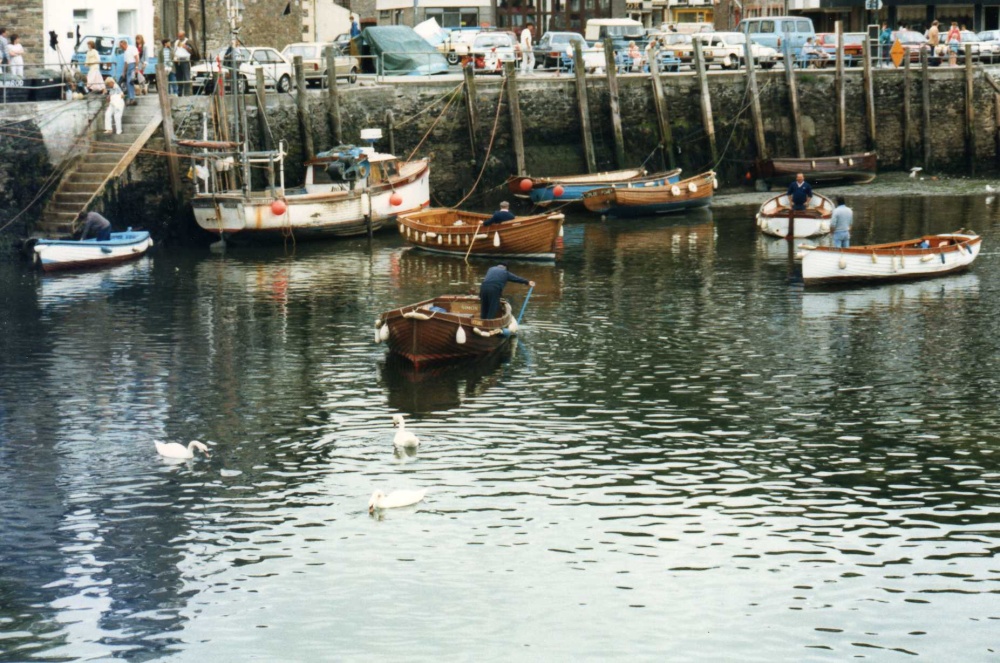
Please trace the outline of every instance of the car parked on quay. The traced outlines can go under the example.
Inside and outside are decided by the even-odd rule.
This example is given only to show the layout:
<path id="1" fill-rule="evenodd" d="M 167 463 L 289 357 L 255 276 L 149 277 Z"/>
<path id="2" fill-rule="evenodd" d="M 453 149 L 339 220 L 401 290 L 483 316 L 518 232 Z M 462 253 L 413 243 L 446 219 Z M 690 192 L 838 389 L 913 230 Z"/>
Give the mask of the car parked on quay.
<path id="1" fill-rule="evenodd" d="M 292 66 L 276 49 L 268 47 L 231 47 L 215 54 L 210 60 L 193 66 L 191 72 L 192 87 L 196 93 L 211 93 L 215 88 L 216 77 L 220 75 L 227 89 L 234 89 L 230 83 L 233 65 L 237 68 L 237 81 L 235 89 L 239 92 L 243 93 L 256 88 L 256 67 L 262 68 L 266 87 L 273 88 L 281 93 L 289 92 L 292 88 L 293 72 Z"/>
<path id="2" fill-rule="evenodd" d="M 860 66 L 863 61 L 863 53 L 867 37 L 865 33 L 844 33 L 844 60 L 845 66 Z M 838 44 L 837 33 L 817 33 L 815 41 L 816 47 L 828 53 L 835 61 Z"/>
<path id="3" fill-rule="evenodd" d="M 554 69 L 561 66 L 562 59 L 570 55 L 573 43 L 580 43 L 582 51 L 586 51 L 590 47 L 583 36 L 575 32 L 561 32 L 551 31 L 544 34 L 534 45 L 533 49 L 535 56 L 535 66 L 547 69 Z"/>
<path id="4" fill-rule="evenodd" d="M 130 45 L 134 44 L 133 36 L 126 35 L 87 35 L 82 37 L 71 58 L 71 63 L 75 64 L 81 73 L 86 76 L 89 70 L 85 63 L 90 41 L 95 41 L 95 47 L 100 57 L 100 67 L 102 78 L 110 77 L 117 81 L 123 78 L 125 69 L 124 62 L 124 52 L 119 46 L 120 41 L 124 40 Z M 157 59 L 154 55 L 152 47 L 147 44 L 146 63 L 143 73 L 149 83 L 155 84 L 155 70 Z"/>
<path id="5" fill-rule="evenodd" d="M 437 48 L 446 58 L 450 65 L 456 65 L 463 59 L 470 55 L 472 45 L 476 37 L 483 30 L 477 26 L 470 28 L 458 28 L 452 29 L 448 32 L 448 36 Z"/>
<path id="6" fill-rule="evenodd" d="M 1000 61 L 1000 30 L 990 30 L 981 32 L 976 35 L 979 42 L 983 45 L 983 49 L 980 54 L 981 61 L 992 64 Z"/>
<path id="7" fill-rule="evenodd" d="M 307 85 L 315 84 L 321 87 L 326 86 L 328 78 L 328 70 L 325 53 L 327 47 L 333 47 L 335 52 L 334 60 L 335 74 L 337 78 L 346 78 L 349 84 L 355 84 L 360 68 L 360 64 L 357 58 L 342 53 L 341 49 L 332 43 L 310 42 L 288 44 L 281 52 L 281 56 L 288 62 L 293 64 L 293 59 L 296 55 L 302 57 L 305 80 Z"/>
<path id="8" fill-rule="evenodd" d="M 505 62 L 516 62 L 520 59 L 521 55 L 518 39 L 513 32 L 497 31 L 479 33 L 473 41 L 470 51 L 470 56 L 474 64 L 474 68 L 478 70 L 501 72 Z"/>
<path id="9" fill-rule="evenodd" d="M 735 32 L 705 32 L 692 35 L 694 39 L 703 44 L 702 52 L 706 62 L 706 67 L 713 65 L 718 65 L 724 69 L 737 69 L 746 64 L 746 37 L 743 33 Z M 764 69 L 771 69 L 782 59 L 781 55 L 773 48 L 750 42 L 751 56 L 756 64 Z"/>

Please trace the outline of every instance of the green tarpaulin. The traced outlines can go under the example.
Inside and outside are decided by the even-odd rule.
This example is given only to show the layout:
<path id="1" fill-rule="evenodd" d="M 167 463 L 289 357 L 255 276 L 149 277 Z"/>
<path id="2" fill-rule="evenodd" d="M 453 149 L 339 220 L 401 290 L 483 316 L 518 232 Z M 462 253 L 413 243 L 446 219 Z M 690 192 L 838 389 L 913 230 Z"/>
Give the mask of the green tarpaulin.
<path id="1" fill-rule="evenodd" d="M 448 68 L 446 58 L 408 26 L 380 26 L 366 28 L 361 35 L 352 40 L 351 49 L 352 54 L 362 56 L 362 68 L 365 73 L 376 73 L 402 75 L 427 75 L 446 72 Z"/>

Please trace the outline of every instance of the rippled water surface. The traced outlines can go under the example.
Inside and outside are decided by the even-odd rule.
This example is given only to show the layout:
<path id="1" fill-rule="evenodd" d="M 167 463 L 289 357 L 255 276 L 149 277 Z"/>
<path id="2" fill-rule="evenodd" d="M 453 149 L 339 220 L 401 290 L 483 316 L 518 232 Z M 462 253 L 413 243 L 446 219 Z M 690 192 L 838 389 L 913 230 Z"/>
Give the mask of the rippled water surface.
<path id="1" fill-rule="evenodd" d="M 1000 645 L 1000 418 L 998 414 L 1000 225 L 997 207 L 973 198 L 858 200 L 856 244 L 971 227 L 985 235 L 983 254 L 970 273 L 926 282 L 813 292 L 786 283 L 785 244 L 756 236 L 750 207 L 621 224 L 576 218 L 566 227 L 564 259 L 554 265 L 512 264 L 513 271 L 538 282 L 517 344 L 506 355 L 472 365 L 414 374 L 372 342 L 373 322 L 382 309 L 476 286 L 489 264 L 410 253 L 391 232 L 373 240 L 254 249 L 161 251 L 141 262 L 94 272 L 42 277 L 17 264 L 0 265 L 0 659 L 345 660 L 634 658 L 644 660 L 895 660 L 912 653 L 933 660 L 990 660 Z M 371 518 L 366 502 L 374 489 L 428 488 L 424 503 Z M 207 440 L 212 456 L 172 465 L 155 454 L 153 440 Z M 391 415 L 401 411 L 423 443 L 415 454 L 393 453 Z M 518 307 L 526 289 L 511 284 L 506 292 Z"/>

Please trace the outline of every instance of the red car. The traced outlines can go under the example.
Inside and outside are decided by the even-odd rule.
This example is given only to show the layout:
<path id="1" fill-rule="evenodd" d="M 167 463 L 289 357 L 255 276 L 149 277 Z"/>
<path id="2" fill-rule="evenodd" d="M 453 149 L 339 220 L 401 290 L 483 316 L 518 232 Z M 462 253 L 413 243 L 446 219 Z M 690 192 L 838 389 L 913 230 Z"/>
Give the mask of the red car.
<path id="1" fill-rule="evenodd" d="M 845 65 L 850 66 L 857 66 L 861 64 L 863 59 L 863 50 L 866 38 L 866 33 L 844 33 L 844 53 Z M 835 58 L 837 50 L 837 33 L 817 33 L 815 42 L 817 47 L 830 53 Z"/>

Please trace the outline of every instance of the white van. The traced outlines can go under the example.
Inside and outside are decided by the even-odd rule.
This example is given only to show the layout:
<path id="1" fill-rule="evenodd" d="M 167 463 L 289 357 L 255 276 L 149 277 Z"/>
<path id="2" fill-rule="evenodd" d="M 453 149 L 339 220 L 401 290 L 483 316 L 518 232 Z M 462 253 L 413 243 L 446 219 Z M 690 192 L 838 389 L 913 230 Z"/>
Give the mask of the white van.
<path id="1" fill-rule="evenodd" d="M 772 16 L 770 17 L 755 17 L 742 20 L 737 27 L 737 31 L 744 33 L 754 43 L 773 48 L 781 54 L 786 44 L 797 56 L 803 44 L 810 38 L 815 38 L 815 32 L 811 18 L 800 16 Z"/>
<path id="2" fill-rule="evenodd" d="M 587 21 L 584 38 L 592 44 L 601 43 L 607 37 L 611 38 L 616 50 L 623 48 L 631 41 L 639 42 L 645 40 L 645 29 L 642 23 L 633 19 L 621 18 L 623 19 L 591 19 Z"/>

